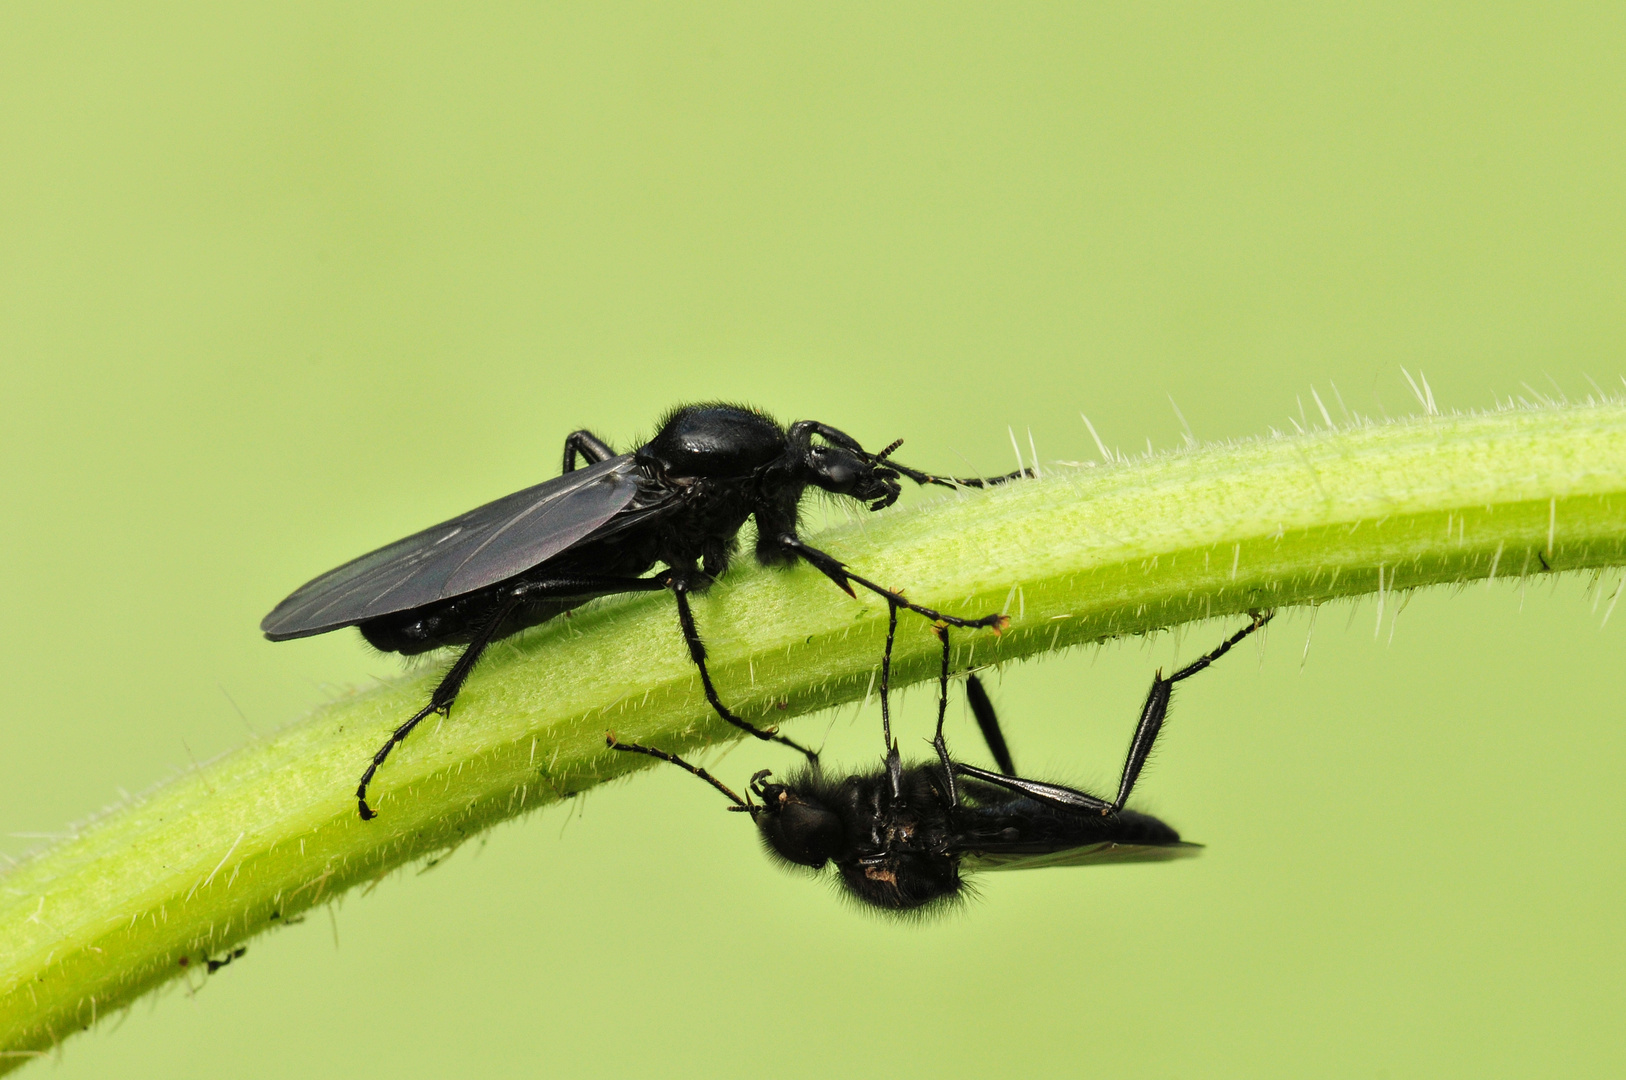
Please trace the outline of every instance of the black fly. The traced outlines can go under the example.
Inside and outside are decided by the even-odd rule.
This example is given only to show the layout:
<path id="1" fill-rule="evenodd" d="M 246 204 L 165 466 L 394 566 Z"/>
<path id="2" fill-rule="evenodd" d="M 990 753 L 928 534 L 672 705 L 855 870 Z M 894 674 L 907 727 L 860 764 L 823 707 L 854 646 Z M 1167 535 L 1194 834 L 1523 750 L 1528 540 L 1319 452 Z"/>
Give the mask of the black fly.
<path id="1" fill-rule="evenodd" d="M 990 772 L 950 758 L 943 736 L 950 658 L 947 628 L 939 630 L 943 640 L 935 762 L 903 765 L 890 729 L 887 700 L 891 637 L 883 663 L 881 696 L 887 751 L 881 770 L 838 779 L 823 777 L 815 766 L 783 783 L 769 782 L 769 771 L 755 773 L 745 800 L 703 770 L 665 751 L 606 738 L 610 748 L 648 755 L 679 766 L 711 784 L 753 818 L 770 853 L 788 863 L 817 869 L 833 862 L 845 890 L 860 902 L 888 912 L 916 912 L 953 901 L 963 888 L 962 872 L 1172 859 L 1198 851 L 1162 820 L 1124 808 L 1167 715 L 1174 685 L 1204 669 L 1273 617 L 1264 611 L 1211 652 L 1169 676 L 1155 675 L 1134 734 L 1115 798 L 1109 801 L 1076 789 L 1017 776 L 993 709 L 975 674 L 968 678 L 967 691 L 976 718 L 1003 773 Z"/>
<path id="2" fill-rule="evenodd" d="M 688 598 L 725 572 L 746 517 L 754 517 L 757 529 L 756 558 L 765 565 L 805 560 L 853 596 L 853 582 L 936 622 L 963 627 L 1000 627 L 1002 616 L 962 619 L 922 607 L 850 571 L 835 558 L 802 542 L 796 533 L 799 505 L 808 486 L 884 508 L 900 497 L 899 477 L 921 484 L 981 487 L 1023 474 L 967 480 L 936 476 L 888 460 L 898 442 L 875 454 L 838 429 L 810 420 L 784 427 L 759 411 L 719 403 L 679 407 L 665 418 L 656 436 L 632 453 L 618 455 L 607 443 L 583 429 L 565 439 L 562 476 L 503 498 L 356 559 L 309 582 L 281 602 L 260 624 L 267 638 L 280 642 L 356 625 L 368 642 L 383 651 L 412 655 L 451 645 L 467 646 L 419 712 L 399 726 L 373 757 L 356 791 L 361 818 L 375 816 L 365 799 L 369 782 L 392 750 L 430 713 L 446 714 L 484 649 L 491 643 L 605 595 L 670 589 L 676 597 L 680 626 L 710 705 L 727 721 L 757 737 L 786 743 L 816 761 L 813 751 L 735 716 L 716 695 Z M 653 576 L 642 576 L 659 562 L 668 569 Z"/>

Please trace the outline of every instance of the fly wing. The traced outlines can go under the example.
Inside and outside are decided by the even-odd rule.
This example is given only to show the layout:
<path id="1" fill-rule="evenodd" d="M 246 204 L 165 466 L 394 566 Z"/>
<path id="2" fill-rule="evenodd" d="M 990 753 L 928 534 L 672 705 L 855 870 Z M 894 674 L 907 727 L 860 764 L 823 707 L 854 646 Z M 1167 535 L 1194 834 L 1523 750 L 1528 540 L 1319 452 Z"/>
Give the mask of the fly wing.
<path id="1" fill-rule="evenodd" d="M 1139 862 L 1156 862 L 1196 856 L 1202 849 L 1202 845 L 1184 842 L 1154 845 L 1101 842 L 1076 848 L 1040 853 L 969 852 L 962 858 L 961 868 L 969 872 Z"/>
<path id="2" fill-rule="evenodd" d="M 951 845 L 961 854 L 961 867 L 969 871 L 1043 868 L 1127 862 L 1163 861 L 1196 855 L 1202 846 L 1182 841 L 1177 831 L 1156 817 L 1126 809 L 1109 814 L 1036 800 L 968 775 L 961 786 L 971 803 L 955 810 L 956 835 Z"/>
<path id="3" fill-rule="evenodd" d="M 526 571 L 571 548 L 627 508 L 643 486 L 631 455 L 620 455 L 501 498 L 351 561 L 307 583 L 281 602 L 261 623 L 262 632 L 273 641 L 310 636 L 474 591 Z"/>

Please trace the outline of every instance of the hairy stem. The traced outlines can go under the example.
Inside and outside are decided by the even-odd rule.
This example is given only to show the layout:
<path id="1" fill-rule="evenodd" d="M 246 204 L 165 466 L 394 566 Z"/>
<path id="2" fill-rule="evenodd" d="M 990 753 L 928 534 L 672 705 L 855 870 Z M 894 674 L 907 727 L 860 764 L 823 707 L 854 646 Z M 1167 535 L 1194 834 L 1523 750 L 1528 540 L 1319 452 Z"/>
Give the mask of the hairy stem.
<path id="1" fill-rule="evenodd" d="M 679 750 L 739 736 L 710 713 L 678 632 L 671 598 L 653 595 L 598 603 L 491 649 L 446 722 L 426 725 L 392 756 L 372 787 L 378 819 L 359 821 L 352 795 L 359 772 L 391 727 L 423 702 L 439 673 L 430 669 L 325 706 L 303 721 L 123 806 L 0 879 L 0 1071 L 255 935 L 411 860 L 453 846 L 480 830 L 651 762 L 605 748 L 604 733 Z M 957 633 L 954 663 L 958 669 L 1255 608 L 1305 604 L 1427 585 L 1626 564 L 1626 406 L 1608 403 L 1415 420 L 1217 446 L 1092 467 L 1048 467 L 1042 479 L 958 494 L 821 535 L 815 542 L 875 580 L 908 588 L 911 598 L 960 615 L 1005 610 L 1013 621 L 1005 633 Z M 776 572 L 741 566 L 694 604 L 720 689 L 741 714 L 770 724 L 866 696 L 880 660 L 888 609 L 877 596 L 849 599 L 808 567 Z M 899 685 L 934 675 L 939 646 L 921 619 L 903 616 L 893 677 Z"/>

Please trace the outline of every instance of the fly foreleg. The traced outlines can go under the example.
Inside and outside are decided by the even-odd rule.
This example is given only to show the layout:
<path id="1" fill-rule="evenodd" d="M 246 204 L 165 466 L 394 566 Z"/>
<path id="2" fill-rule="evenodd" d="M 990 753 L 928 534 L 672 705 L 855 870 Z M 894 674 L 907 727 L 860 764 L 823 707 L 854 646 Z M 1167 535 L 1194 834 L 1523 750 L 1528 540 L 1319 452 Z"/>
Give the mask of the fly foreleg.
<path id="1" fill-rule="evenodd" d="M 993 614 L 974 619 L 970 619 L 949 615 L 928 607 L 911 602 L 900 592 L 888 589 L 857 574 L 831 555 L 807 544 L 791 533 L 781 533 L 778 543 L 782 549 L 808 562 L 850 595 L 855 595 L 851 583 L 855 583 L 880 596 L 892 604 L 911 611 L 932 621 L 955 627 L 1003 629 L 1010 621 L 1005 615 Z"/>

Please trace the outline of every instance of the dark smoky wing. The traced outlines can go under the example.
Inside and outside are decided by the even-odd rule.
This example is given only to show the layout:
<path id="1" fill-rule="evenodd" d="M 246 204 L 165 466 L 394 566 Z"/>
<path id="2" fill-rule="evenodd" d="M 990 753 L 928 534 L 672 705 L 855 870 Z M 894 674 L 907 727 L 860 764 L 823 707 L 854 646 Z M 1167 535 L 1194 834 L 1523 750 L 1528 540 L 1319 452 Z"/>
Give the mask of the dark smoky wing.
<path id="1" fill-rule="evenodd" d="M 645 484 L 630 455 L 621 455 L 517 492 L 357 558 L 305 584 L 280 603 L 261 623 L 262 632 L 273 641 L 318 634 L 373 618 L 471 592 L 524 572 L 571 548 L 628 508 Z"/>
<path id="2" fill-rule="evenodd" d="M 1039 854 L 1014 854 L 983 852 L 972 852 L 962 856 L 961 871 L 971 873 L 995 870 L 1030 869 L 1123 863 L 1159 862 L 1195 856 L 1201 852 L 1202 845 L 1182 842 L 1168 845 L 1142 845 L 1103 842 L 1086 846 Z"/>
<path id="3" fill-rule="evenodd" d="M 1202 846 L 1183 842 L 1174 828 L 1152 816 L 1128 810 L 1107 814 L 1063 808 L 1023 797 L 994 786 L 971 780 L 964 786 L 973 803 L 955 810 L 951 846 L 961 857 L 962 868 L 968 872 L 1167 860 L 1195 855 Z"/>

